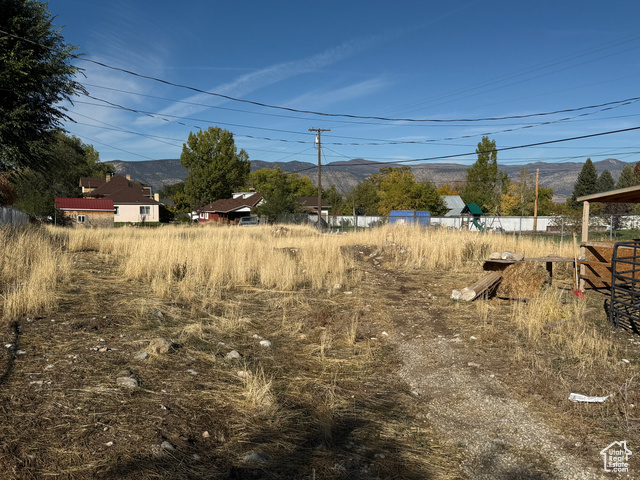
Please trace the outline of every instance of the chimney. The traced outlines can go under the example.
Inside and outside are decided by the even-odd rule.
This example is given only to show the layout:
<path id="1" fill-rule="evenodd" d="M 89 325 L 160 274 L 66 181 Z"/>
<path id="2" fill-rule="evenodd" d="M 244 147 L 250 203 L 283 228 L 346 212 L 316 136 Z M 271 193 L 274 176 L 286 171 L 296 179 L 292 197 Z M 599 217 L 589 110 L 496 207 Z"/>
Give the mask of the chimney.
<path id="1" fill-rule="evenodd" d="M 131 180 L 131 178 L 130 174 L 126 174 L 126 180 L 129 181 Z"/>
<path id="2" fill-rule="evenodd" d="M 110 181 L 111 177 L 111 175 L 112 174 L 108 173 L 106 175 L 106 182 Z"/>
<path id="3" fill-rule="evenodd" d="M 154 199 L 156 202 L 160 202 L 160 198 L 159 193 L 155 193 L 154 195 Z"/>

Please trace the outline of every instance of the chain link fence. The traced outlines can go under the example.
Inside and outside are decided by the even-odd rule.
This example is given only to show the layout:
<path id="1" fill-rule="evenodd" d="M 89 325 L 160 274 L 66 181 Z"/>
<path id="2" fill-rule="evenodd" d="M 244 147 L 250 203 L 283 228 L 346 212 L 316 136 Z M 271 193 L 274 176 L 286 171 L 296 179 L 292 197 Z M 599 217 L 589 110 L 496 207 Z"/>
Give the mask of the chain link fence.
<path id="1" fill-rule="evenodd" d="M 428 224 L 422 224 L 426 228 L 441 228 L 477 231 L 487 231 L 515 235 L 546 237 L 562 243 L 566 241 L 572 242 L 575 233 L 579 242 L 582 234 L 582 216 L 547 216 L 534 218 L 533 216 L 482 216 L 478 217 L 468 216 L 450 216 L 448 217 L 429 217 Z M 619 241 L 640 238 L 640 215 L 628 215 L 591 215 L 589 223 L 589 241 Z M 359 229 L 374 228 L 391 223 L 413 223 L 396 217 L 382 216 L 338 215 L 322 215 L 321 226 L 332 232 L 347 232 Z M 317 214 L 291 214 L 278 217 L 275 223 L 313 225 L 317 225 Z"/>

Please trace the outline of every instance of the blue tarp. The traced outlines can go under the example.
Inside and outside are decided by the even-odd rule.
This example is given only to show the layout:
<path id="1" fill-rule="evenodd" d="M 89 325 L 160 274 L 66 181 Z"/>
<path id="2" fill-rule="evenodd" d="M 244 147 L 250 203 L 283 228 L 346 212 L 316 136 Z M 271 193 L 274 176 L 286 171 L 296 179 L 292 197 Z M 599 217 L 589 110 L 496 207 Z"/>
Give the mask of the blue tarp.
<path id="1" fill-rule="evenodd" d="M 390 212 L 390 224 L 398 223 L 413 224 L 417 224 L 423 226 L 430 226 L 430 212 L 426 211 L 395 210 Z"/>

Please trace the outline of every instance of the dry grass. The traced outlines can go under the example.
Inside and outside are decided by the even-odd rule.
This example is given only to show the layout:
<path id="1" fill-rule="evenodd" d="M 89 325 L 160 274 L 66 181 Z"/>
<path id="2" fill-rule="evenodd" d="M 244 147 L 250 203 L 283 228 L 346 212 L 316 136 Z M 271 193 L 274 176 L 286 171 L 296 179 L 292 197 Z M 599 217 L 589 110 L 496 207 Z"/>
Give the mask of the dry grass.
<path id="1" fill-rule="evenodd" d="M 504 271 L 501 282 L 497 291 L 497 296 L 515 299 L 524 299 L 535 298 L 539 296 L 543 285 L 549 280 L 549 276 L 544 266 L 540 263 L 518 263 L 507 267 Z"/>
<path id="2" fill-rule="evenodd" d="M 341 253 L 342 246 L 357 244 L 371 246 L 367 251 L 391 272 L 414 272 L 423 281 L 438 270 L 445 279 L 462 272 L 467 279 L 480 269 L 478 261 L 491 252 L 509 250 L 531 256 L 574 255 L 568 246 L 561 252 L 555 243 L 511 236 L 393 226 L 345 235 L 324 235 L 305 227 L 239 229 L 231 227 L 186 226 L 151 229 L 72 230 L 50 229 L 49 241 L 58 281 L 69 273 L 64 246 L 80 264 L 59 300 L 55 323 L 24 323 L 23 347 L 28 353 L 0 393 L 0 435 L 8 441 L 0 450 L 0 467 L 17 478 L 37 478 L 48 474 L 69 478 L 313 478 L 335 479 L 456 478 L 460 453 L 419 417 L 415 400 L 393 373 L 397 359 L 392 346 L 381 341 L 381 327 L 370 320 L 376 312 L 366 308 L 372 299 L 358 297 L 358 289 L 365 278 L 358 260 Z M 466 308 L 453 304 L 440 292 L 431 300 L 448 323 L 451 307 L 467 329 L 470 316 L 476 315 L 482 328 L 499 333 L 498 358 L 515 352 L 517 369 L 537 363 L 532 372 L 551 371 L 555 357 L 563 357 L 573 370 L 613 369 L 622 352 L 589 318 L 584 306 L 549 289 L 531 303 L 508 306 L 482 301 Z M 132 360 L 154 337 L 168 338 L 177 345 L 173 353 Z M 115 386 L 115 375 L 126 367 L 141 381 L 142 389 L 126 393 Z M 242 463 L 242 456 L 258 449 L 276 460 L 261 468 Z M 170 441 L 177 450 L 160 457 L 153 455 L 151 446 Z M 627 404 L 635 401 L 633 380 L 622 385 Z M 499 332 L 501 311 L 508 310 L 509 330 Z M 17 267 L 34 271 L 39 254 Z M 229 360 L 226 355 L 232 348 L 242 354 L 241 360 Z M 273 342 L 270 348 L 260 347 L 257 335 Z M 93 350 L 96 344 L 113 348 L 104 354 Z M 382 296 L 387 285 L 375 285 Z M 633 422 L 630 406 L 626 415 Z"/>
<path id="3" fill-rule="evenodd" d="M 16 229 L 5 227 L 0 229 L 0 242 L 2 249 L 0 256 L 0 292 L 2 300 L 0 304 L 1 317 L 6 321 L 12 321 L 23 315 L 33 315 L 52 309 L 56 304 L 55 292 L 59 282 L 67 278 L 70 270 L 70 259 L 63 254 L 61 238 L 50 235 L 43 229 L 32 228 Z"/>

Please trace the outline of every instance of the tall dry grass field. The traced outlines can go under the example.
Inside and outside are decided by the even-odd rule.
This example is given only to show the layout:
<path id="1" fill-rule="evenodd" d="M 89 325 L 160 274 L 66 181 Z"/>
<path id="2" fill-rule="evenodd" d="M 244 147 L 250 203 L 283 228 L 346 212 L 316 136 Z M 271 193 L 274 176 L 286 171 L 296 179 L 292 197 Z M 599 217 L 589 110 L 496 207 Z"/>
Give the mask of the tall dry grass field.
<path id="1" fill-rule="evenodd" d="M 66 240 L 66 235 L 53 235 L 43 229 L 33 228 L 15 229 L 6 227 L 0 229 L 0 242 L 2 249 L 0 256 L 0 308 L 2 319 L 6 321 L 13 320 L 20 316 L 40 313 L 55 306 L 56 302 L 55 292 L 59 282 L 68 277 L 70 270 L 70 260 L 63 252 L 63 246 Z"/>
<path id="2" fill-rule="evenodd" d="M 163 295 L 178 294 L 185 300 L 201 298 L 203 293 L 214 295 L 222 289 L 240 286 L 250 286 L 285 291 L 291 291 L 308 288 L 317 290 L 328 289 L 337 284 L 347 286 L 358 282 L 358 276 L 353 274 L 353 263 L 341 254 L 340 247 L 357 243 L 375 246 L 389 263 L 398 267 L 406 266 L 430 270 L 469 271 L 477 268 L 477 264 L 468 261 L 485 259 L 491 252 L 508 250 L 531 256 L 557 255 L 572 256 L 571 246 L 561 248 L 553 242 L 512 236 L 424 228 L 400 225 L 388 226 L 355 233 L 338 235 L 322 234 L 311 228 L 291 226 L 284 229 L 265 226 L 250 228 L 205 225 L 144 229 L 74 230 L 69 232 L 69 251 L 96 250 L 110 254 L 122 261 L 124 273 L 128 278 L 145 280 L 152 284 L 155 291 Z"/>

